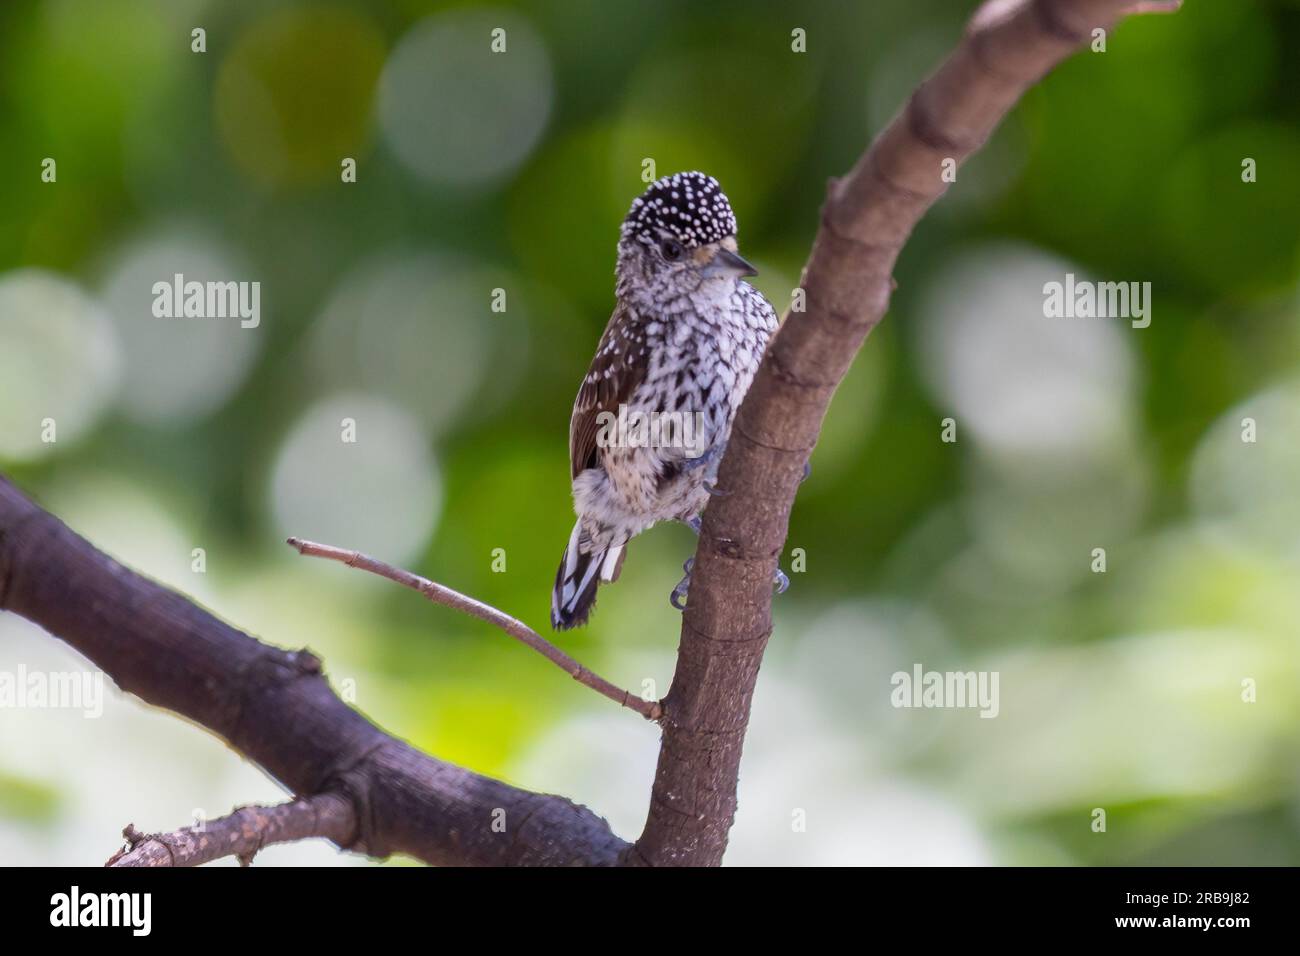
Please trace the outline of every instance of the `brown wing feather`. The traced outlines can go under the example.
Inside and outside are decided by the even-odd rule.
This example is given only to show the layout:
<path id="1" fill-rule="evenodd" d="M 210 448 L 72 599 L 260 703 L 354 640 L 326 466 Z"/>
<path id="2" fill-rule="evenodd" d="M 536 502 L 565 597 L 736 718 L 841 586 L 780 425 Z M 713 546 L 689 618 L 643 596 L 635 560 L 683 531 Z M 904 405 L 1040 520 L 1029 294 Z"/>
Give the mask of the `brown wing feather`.
<path id="1" fill-rule="evenodd" d="M 615 309 L 606 327 L 574 404 L 570 428 L 571 475 L 575 478 L 581 471 L 599 465 L 597 441 L 600 428 L 598 418 L 603 411 L 617 415 L 619 406 L 627 402 L 646 375 L 645 342 L 640 323 L 634 313 L 620 303 Z"/>

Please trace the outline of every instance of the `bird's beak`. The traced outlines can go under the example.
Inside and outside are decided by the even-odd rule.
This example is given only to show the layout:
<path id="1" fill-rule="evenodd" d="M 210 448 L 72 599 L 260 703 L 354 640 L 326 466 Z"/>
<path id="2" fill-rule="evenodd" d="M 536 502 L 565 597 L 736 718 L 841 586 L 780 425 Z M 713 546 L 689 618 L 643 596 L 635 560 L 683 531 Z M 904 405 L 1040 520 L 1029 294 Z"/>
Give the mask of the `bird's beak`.
<path id="1" fill-rule="evenodd" d="M 719 246 L 712 258 L 701 272 L 707 277 L 726 275 L 741 277 L 750 277 L 758 275 L 757 270 L 747 261 L 737 253 L 723 246 Z"/>

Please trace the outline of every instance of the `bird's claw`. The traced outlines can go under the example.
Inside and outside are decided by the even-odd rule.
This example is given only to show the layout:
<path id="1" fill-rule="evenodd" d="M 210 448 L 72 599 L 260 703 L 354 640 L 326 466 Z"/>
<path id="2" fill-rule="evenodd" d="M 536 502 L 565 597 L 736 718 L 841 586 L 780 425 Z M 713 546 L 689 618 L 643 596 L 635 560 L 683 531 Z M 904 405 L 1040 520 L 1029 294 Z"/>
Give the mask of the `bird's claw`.
<path id="1" fill-rule="evenodd" d="M 718 448 L 716 445 L 711 447 L 706 451 L 694 457 L 686 457 L 681 465 L 681 471 L 686 472 L 693 471 L 699 468 L 710 464 L 714 462 L 718 456 Z"/>
<path id="2" fill-rule="evenodd" d="M 683 578 L 674 588 L 670 595 L 670 604 L 679 611 L 685 610 L 694 562 L 694 557 L 687 559 L 683 566 L 685 574 Z M 777 595 L 784 594 L 790 584 L 789 577 L 778 567 L 774 574 L 773 584 Z"/>
<path id="3" fill-rule="evenodd" d="M 694 558 L 687 559 L 683 566 L 686 575 L 674 588 L 670 595 L 670 604 L 679 611 L 685 610 Z"/>
<path id="4" fill-rule="evenodd" d="M 684 472 L 693 471 L 702 467 L 706 468 L 702 483 L 703 487 L 710 496 L 724 496 L 728 493 L 717 488 L 717 472 L 725 445 L 720 443 L 716 443 L 699 456 L 687 459 L 681 466 Z"/>
<path id="5" fill-rule="evenodd" d="M 811 471 L 811 461 L 806 461 L 804 467 L 802 476 L 800 480 L 801 484 L 809 478 Z"/>
<path id="6" fill-rule="evenodd" d="M 784 593 L 788 589 L 790 582 L 788 576 L 779 568 L 777 568 L 774 577 L 774 585 L 776 589 L 775 593 L 779 595 Z"/>

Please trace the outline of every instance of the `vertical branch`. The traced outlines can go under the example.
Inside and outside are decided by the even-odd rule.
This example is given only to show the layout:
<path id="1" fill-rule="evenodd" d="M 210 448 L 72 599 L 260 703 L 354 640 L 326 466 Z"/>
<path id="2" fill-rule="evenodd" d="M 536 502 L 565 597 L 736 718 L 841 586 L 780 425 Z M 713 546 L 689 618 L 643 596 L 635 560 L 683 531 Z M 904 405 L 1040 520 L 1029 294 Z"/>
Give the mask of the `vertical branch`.
<path id="1" fill-rule="evenodd" d="M 704 516 L 682 630 L 677 670 L 664 706 L 662 744 L 647 823 L 625 862 L 655 865 L 715 865 L 721 861 L 734 817 L 740 758 L 757 674 L 771 630 L 772 578 L 786 539 L 790 509 L 831 398 L 865 338 L 888 310 L 894 263 L 917 221 L 946 188 L 940 174 L 944 160 L 961 162 L 980 147 L 1013 104 L 1051 68 L 1089 39 L 1095 27 L 1109 28 L 1123 13 L 1174 11 L 1178 0 L 991 0 L 976 12 L 962 41 L 871 145 L 847 176 L 831 182 L 814 246 L 800 283 L 806 294 L 806 312 L 787 315 L 737 416 L 729 446 L 720 467 L 719 486 L 729 493 L 712 501 Z"/>

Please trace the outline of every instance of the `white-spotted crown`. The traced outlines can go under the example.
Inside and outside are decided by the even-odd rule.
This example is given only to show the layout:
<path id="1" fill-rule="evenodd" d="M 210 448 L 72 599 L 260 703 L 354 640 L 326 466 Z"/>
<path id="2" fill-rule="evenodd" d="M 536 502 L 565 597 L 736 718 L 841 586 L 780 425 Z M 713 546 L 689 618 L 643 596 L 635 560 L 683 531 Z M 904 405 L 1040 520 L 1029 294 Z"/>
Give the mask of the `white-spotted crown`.
<path id="1" fill-rule="evenodd" d="M 692 171 L 678 173 L 658 179 L 640 196 L 634 200 L 622 228 L 622 236 L 650 243 L 658 243 L 665 233 L 671 235 L 687 247 L 693 248 L 736 235 L 737 221 L 728 200 L 716 179 L 703 173 Z"/>

